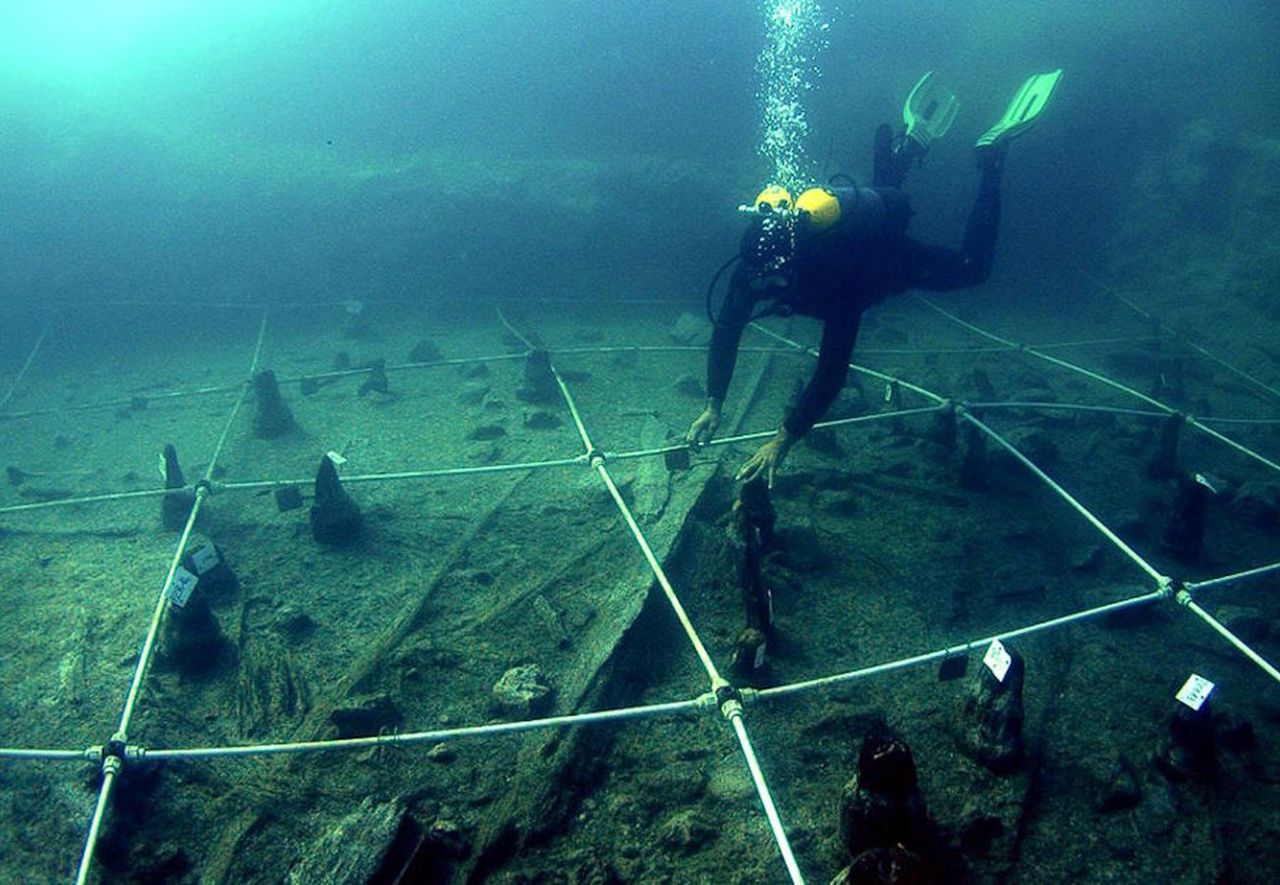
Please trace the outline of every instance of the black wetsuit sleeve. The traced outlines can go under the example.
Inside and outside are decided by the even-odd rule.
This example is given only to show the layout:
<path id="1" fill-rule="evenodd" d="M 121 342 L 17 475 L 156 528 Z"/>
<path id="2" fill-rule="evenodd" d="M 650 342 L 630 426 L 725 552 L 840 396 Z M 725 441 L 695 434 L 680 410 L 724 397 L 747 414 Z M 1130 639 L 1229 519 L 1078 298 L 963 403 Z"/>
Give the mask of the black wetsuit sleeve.
<path id="1" fill-rule="evenodd" d="M 754 299 L 747 284 L 748 275 L 739 267 L 733 275 L 728 293 L 713 331 L 708 354 L 707 373 L 707 389 L 709 397 L 720 402 L 724 401 L 735 368 L 741 336 L 754 308 Z"/>
<path id="2" fill-rule="evenodd" d="M 925 244 L 906 237 L 903 255 L 906 272 L 905 288 L 940 291 L 970 287 L 987 281 L 993 265 L 1000 218 L 1001 196 L 1000 192 L 1001 158 L 997 157 L 983 171 L 978 194 L 968 220 L 962 250 L 957 250 Z"/>
<path id="3" fill-rule="evenodd" d="M 806 434 L 826 412 L 845 384 L 860 322 L 860 315 L 855 314 L 827 320 L 824 324 L 817 366 L 809 382 L 784 422 L 784 426 L 791 438 L 798 438 Z"/>

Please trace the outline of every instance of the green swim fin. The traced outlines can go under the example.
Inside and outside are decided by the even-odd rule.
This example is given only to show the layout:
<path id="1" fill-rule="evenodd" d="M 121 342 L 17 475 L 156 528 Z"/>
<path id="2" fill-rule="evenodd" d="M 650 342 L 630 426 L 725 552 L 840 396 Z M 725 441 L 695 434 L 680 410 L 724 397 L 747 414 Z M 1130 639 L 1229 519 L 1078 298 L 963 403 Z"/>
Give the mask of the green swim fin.
<path id="1" fill-rule="evenodd" d="M 959 107 L 959 103 L 954 93 L 936 81 L 933 72 L 929 71 L 923 75 L 910 92 L 903 107 L 903 121 L 906 127 L 906 137 L 912 140 L 922 149 L 927 151 L 933 141 L 944 136 L 952 125 Z"/>
<path id="2" fill-rule="evenodd" d="M 1058 69 L 1047 73 L 1032 75 L 1022 84 L 999 121 L 977 140 L 976 147 L 1001 144 L 1025 132 L 1045 108 L 1062 75 L 1062 70 Z"/>

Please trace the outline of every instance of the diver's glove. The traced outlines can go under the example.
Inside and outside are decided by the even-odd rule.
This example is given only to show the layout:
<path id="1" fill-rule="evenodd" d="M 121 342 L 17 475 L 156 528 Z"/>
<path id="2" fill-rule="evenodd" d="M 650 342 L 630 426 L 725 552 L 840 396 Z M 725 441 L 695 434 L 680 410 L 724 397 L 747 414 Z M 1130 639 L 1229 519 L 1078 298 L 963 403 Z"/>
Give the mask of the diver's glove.
<path id="1" fill-rule="evenodd" d="M 721 418 L 721 403 L 713 398 L 709 398 L 706 407 L 699 417 L 693 422 L 686 436 L 686 443 L 696 448 L 710 442 L 718 428 Z"/>

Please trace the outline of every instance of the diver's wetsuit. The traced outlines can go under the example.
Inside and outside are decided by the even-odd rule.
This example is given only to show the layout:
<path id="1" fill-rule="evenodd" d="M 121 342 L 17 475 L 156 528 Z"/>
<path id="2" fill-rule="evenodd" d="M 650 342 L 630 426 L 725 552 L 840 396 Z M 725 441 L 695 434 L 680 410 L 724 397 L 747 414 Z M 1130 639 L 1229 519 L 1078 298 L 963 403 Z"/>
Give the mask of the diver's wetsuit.
<path id="1" fill-rule="evenodd" d="M 783 425 L 793 440 L 804 435 L 825 413 L 845 383 L 862 313 L 888 296 L 908 289 L 949 290 L 977 285 L 988 278 L 993 262 L 999 221 L 1002 157 L 995 153 L 983 162 L 981 181 L 960 251 L 924 244 L 905 235 L 910 213 L 904 193 L 894 188 L 833 190 L 841 202 L 841 219 L 827 231 L 804 230 L 805 224 L 797 224 L 793 276 L 781 300 L 792 312 L 824 321 L 817 368 Z M 735 272 L 719 319 L 714 329 L 708 357 L 707 386 L 709 397 L 723 403 L 732 376 L 742 332 L 762 296 L 748 285 L 759 272 L 745 259 Z M 875 215 L 875 223 L 867 224 L 867 214 Z"/>

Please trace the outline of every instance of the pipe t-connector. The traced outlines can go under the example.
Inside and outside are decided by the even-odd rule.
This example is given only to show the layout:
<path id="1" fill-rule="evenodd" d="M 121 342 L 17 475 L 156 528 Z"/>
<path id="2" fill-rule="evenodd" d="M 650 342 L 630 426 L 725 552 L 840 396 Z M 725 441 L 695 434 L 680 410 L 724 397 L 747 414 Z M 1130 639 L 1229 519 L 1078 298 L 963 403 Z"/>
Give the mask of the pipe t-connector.
<path id="1" fill-rule="evenodd" d="M 723 717 L 729 721 L 735 718 L 740 718 L 743 711 L 743 705 L 741 693 L 735 686 L 726 683 L 715 688 L 717 704 Z"/>
<path id="2" fill-rule="evenodd" d="M 102 750 L 104 762 L 108 759 L 113 758 L 123 761 L 126 755 L 128 747 L 126 737 L 123 732 L 115 732 Z"/>

